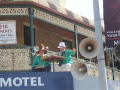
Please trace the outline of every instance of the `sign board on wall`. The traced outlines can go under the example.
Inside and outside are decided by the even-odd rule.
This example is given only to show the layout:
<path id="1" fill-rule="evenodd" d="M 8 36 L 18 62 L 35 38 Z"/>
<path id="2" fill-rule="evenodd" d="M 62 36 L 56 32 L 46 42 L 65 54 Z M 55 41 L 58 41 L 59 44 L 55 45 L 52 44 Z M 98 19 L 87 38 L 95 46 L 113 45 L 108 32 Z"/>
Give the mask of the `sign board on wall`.
<path id="1" fill-rule="evenodd" d="M 6 73 L 0 73 L 0 90 L 74 90 L 73 83 L 73 78 L 70 72 L 69 73 L 67 72 L 20 72 L 22 73 L 18 72 L 10 72 Z"/>
<path id="2" fill-rule="evenodd" d="M 0 90 L 100 90 L 99 79 L 98 77 L 90 76 L 89 75 L 83 80 L 79 80 L 73 79 L 72 74 L 71 76 L 71 72 L 7 72 L 3 73 L 0 73 Z M 115 81 L 111 80 L 107 80 L 108 90 L 120 90 L 120 82 Z"/>
<path id="3" fill-rule="evenodd" d="M 0 21 L 0 44 L 16 44 L 17 43 L 16 36 L 16 21 L 12 20 L 14 21 Z"/>

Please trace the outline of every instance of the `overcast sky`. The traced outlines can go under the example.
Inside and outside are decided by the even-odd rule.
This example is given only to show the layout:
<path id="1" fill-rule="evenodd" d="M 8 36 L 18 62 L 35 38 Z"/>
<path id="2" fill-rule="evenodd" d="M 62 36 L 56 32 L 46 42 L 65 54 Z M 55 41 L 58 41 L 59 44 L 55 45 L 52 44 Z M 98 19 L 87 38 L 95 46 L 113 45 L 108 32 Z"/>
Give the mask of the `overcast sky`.
<path id="1" fill-rule="evenodd" d="M 67 8 L 68 9 L 78 14 L 88 18 L 92 20 L 94 20 L 94 18 L 93 14 L 94 16 L 93 11 L 93 0 L 66 0 L 66 4 Z M 103 0 L 99 0 L 100 16 L 102 19 L 103 17 Z"/>

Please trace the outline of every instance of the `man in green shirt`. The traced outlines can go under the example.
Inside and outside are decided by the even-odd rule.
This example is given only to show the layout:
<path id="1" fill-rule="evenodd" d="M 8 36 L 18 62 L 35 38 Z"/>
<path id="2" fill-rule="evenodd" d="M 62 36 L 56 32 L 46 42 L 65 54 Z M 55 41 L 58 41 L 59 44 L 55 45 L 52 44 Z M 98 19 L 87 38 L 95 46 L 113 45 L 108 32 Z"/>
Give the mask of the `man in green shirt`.
<path id="1" fill-rule="evenodd" d="M 63 56 L 65 59 L 61 62 L 60 60 L 58 65 L 57 63 L 55 66 L 55 70 L 64 69 L 66 71 L 70 71 L 71 69 L 72 60 L 71 55 L 74 55 L 76 51 L 76 49 L 74 48 L 71 50 L 66 50 L 66 47 L 64 42 L 60 42 L 58 47 L 60 50 L 60 52 L 58 52 L 58 56 Z"/>
<path id="2" fill-rule="evenodd" d="M 51 63 L 46 61 L 44 61 L 41 59 L 47 56 L 46 52 L 47 54 L 47 52 L 43 44 L 40 44 L 39 49 L 39 51 L 37 52 L 39 55 L 35 57 L 35 58 L 32 65 L 32 72 L 50 72 L 51 68 Z"/>

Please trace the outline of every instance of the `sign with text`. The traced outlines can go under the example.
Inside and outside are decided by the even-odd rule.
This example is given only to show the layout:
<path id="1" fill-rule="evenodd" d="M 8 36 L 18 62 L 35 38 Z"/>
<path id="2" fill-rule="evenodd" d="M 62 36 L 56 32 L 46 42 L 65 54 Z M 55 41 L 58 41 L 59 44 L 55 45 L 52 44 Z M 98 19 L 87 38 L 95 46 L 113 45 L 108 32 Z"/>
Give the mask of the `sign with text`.
<path id="1" fill-rule="evenodd" d="M 10 72 L 6 73 L 0 73 L 0 90 L 74 90 L 73 83 L 73 78 L 70 72 L 20 72 L 22 73 L 18 72 Z"/>
<path id="2" fill-rule="evenodd" d="M 104 6 L 104 16 L 105 28 L 106 42 L 106 46 L 109 47 L 113 47 L 117 46 L 120 42 L 120 1 L 118 0 L 103 0 Z"/>
<path id="3" fill-rule="evenodd" d="M 16 21 L 0 21 L 0 44 L 16 44 L 17 43 L 16 36 Z"/>

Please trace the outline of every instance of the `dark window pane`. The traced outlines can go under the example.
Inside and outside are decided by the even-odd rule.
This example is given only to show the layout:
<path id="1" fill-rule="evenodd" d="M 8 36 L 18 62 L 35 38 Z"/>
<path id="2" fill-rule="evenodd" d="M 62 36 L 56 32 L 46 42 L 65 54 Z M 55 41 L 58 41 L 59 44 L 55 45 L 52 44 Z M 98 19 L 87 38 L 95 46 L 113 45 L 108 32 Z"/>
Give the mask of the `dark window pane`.
<path id="1" fill-rule="evenodd" d="M 63 39 L 63 42 L 65 42 L 65 45 L 68 47 L 66 48 L 72 49 L 72 42 L 67 40 Z"/>
<path id="2" fill-rule="evenodd" d="M 28 26 L 24 26 L 24 45 L 31 46 L 31 34 L 30 27 Z M 35 36 L 35 29 L 34 31 L 34 38 Z M 35 44 L 35 37 L 34 39 L 34 46 Z"/>

